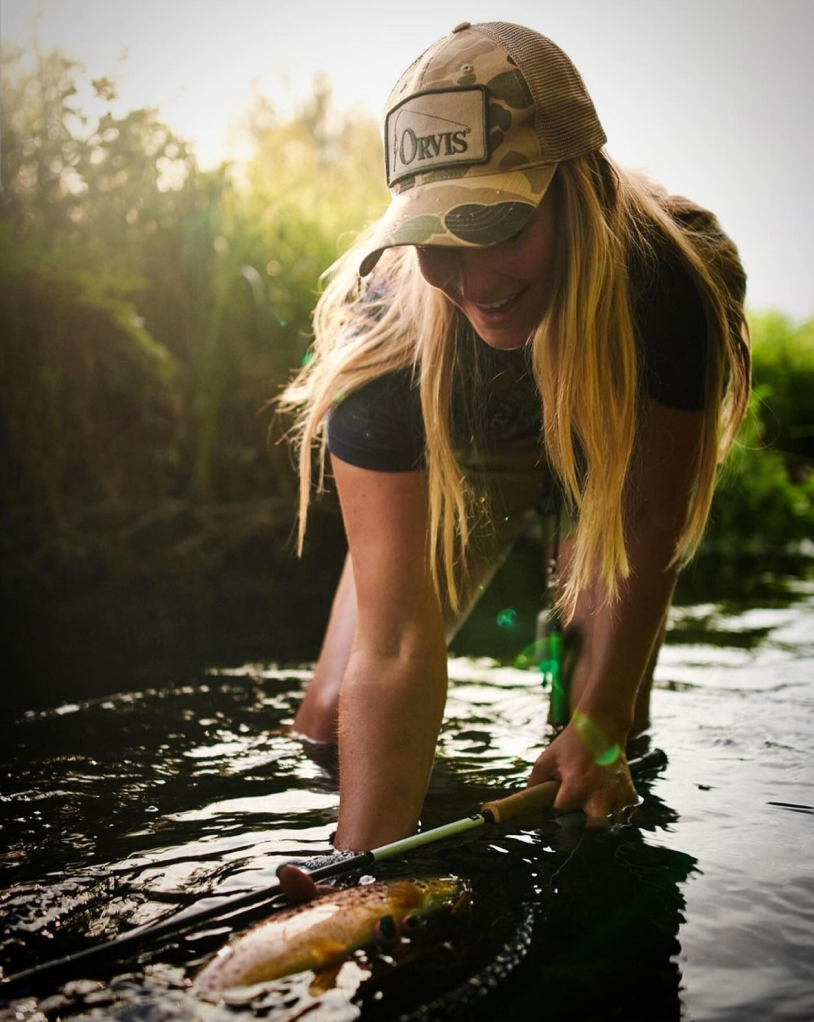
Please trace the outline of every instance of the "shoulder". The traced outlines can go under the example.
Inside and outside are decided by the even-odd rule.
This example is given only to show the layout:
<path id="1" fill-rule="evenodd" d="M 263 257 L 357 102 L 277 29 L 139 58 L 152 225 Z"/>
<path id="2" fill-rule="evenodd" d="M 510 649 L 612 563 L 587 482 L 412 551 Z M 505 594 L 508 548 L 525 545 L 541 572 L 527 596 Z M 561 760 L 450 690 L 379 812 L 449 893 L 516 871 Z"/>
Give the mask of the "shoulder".
<path id="1" fill-rule="evenodd" d="M 409 471 L 423 467 L 424 438 L 418 382 L 412 365 L 398 366 L 388 355 L 387 333 L 384 342 L 370 349 L 366 362 L 357 358 L 355 375 L 356 382 L 351 386 L 340 384 L 326 421 L 327 446 L 331 453 L 343 461 L 358 467 L 376 471 L 395 472 Z M 382 323 L 390 312 L 394 301 L 388 282 L 375 273 L 360 285 L 358 293 L 351 298 L 352 335 L 363 335 L 381 328 L 386 331 L 387 325 Z"/>
<path id="2" fill-rule="evenodd" d="M 328 416 L 326 427 L 327 445 L 332 454 L 349 463 L 367 469 L 392 472 L 409 471 L 423 467 L 424 449 L 424 435 L 419 392 L 412 370 L 407 368 L 388 372 L 378 376 L 337 400 Z"/>
<path id="3" fill-rule="evenodd" d="M 634 328 L 642 366 L 642 387 L 650 396 L 667 406 L 688 410 L 701 410 L 706 402 L 704 394 L 707 356 L 707 322 L 703 299 L 696 283 L 680 256 L 665 240 L 659 239 L 654 243 L 652 255 L 633 254 L 628 265 Z"/>

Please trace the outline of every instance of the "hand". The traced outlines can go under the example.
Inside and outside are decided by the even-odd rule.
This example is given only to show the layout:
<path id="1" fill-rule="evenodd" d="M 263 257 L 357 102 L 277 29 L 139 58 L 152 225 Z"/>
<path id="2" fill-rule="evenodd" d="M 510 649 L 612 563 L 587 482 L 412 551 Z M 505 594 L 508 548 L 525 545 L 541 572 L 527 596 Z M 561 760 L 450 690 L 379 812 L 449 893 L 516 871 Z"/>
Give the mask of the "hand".
<path id="1" fill-rule="evenodd" d="M 295 866 L 287 863 L 278 870 L 278 876 L 283 892 L 292 906 L 296 906 L 307 903 L 329 893 L 335 893 L 336 889 L 329 885 L 318 885 L 309 874 Z"/>
<path id="2" fill-rule="evenodd" d="M 598 752 L 594 734 L 585 725 L 585 718 L 575 713 L 573 720 L 551 743 L 534 764 L 529 780 L 529 786 L 558 778 L 561 783 L 554 805 L 554 811 L 562 813 L 581 809 L 589 818 L 605 818 L 639 802 L 638 796 L 632 781 L 622 745 L 606 747 L 604 755 Z"/>

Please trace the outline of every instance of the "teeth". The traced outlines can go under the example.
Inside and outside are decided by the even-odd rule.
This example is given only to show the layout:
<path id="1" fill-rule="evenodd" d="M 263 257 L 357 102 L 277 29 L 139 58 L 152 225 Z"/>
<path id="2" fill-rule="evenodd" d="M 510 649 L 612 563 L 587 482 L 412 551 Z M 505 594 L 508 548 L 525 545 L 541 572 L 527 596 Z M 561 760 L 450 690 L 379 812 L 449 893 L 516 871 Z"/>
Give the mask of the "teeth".
<path id="1" fill-rule="evenodd" d="M 495 310 L 503 307 L 513 300 L 517 295 L 513 295 L 494 303 L 490 304 L 481 304 L 479 307 L 486 310 Z"/>

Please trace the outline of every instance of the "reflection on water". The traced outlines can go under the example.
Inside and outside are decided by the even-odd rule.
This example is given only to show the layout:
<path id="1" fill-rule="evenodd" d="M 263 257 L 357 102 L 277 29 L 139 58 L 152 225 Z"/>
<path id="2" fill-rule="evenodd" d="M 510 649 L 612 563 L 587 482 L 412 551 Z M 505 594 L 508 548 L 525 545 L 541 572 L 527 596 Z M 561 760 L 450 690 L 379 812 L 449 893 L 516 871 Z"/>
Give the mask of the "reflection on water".
<path id="1" fill-rule="evenodd" d="M 108 970 L 101 979 L 83 977 L 7 1008 L 3 1017 L 34 1022 L 65 1017 L 139 1019 L 254 1017 L 328 1019 L 532 1019 L 809 1019 L 814 1011 L 811 935 L 814 931 L 811 737 L 814 720 L 814 584 L 770 574 L 739 603 L 733 591 L 714 603 L 684 601 L 673 612 L 671 630 L 657 671 L 652 742 L 670 755 L 667 771 L 643 783 L 644 802 L 631 824 L 589 832 L 573 817 L 557 823 L 526 820 L 374 869 L 377 877 L 454 872 L 472 881 L 473 919 L 466 932 L 446 935 L 424 954 L 356 952 L 330 984 L 315 989 L 310 975 L 289 978 L 224 1007 L 196 1001 L 186 988 L 190 972 L 229 936 L 230 927 L 214 921 L 202 932 L 166 941 Z M 281 861 L 328 851 L 338 803 L 334 760 L 287 735 L 307 672 L 252 667 L 209 674 L 201 684 L 66 704 L 3 724 L 0 858 L 3 968 L 6 975 L 199 903 L 204 897 L 234 894 L 273 884 Z M 470 813 L 481 801 L 522 784 L 538 751 L 547 713 L 536 674 L 462 655 L 450 659 L 451 689 L 436 769 L 422 822 L 429 827 Z"/>

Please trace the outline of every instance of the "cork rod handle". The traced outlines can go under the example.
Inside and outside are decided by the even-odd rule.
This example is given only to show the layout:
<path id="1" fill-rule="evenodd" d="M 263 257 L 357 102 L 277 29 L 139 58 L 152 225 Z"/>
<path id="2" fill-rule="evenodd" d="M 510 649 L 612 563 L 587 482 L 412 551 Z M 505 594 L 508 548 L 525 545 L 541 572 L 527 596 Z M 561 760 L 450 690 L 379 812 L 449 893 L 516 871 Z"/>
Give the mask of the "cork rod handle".
<path id="1" fill-rule="evenodd" d="M 506 797 L 485 803 L 481 807 L 481 812 L 489 812 L 496 823 L 508 820 L 525 813 L 537 812 L 551 808 L 558 792 L 560 781 L 552 780 L 522 790 Z"/>

